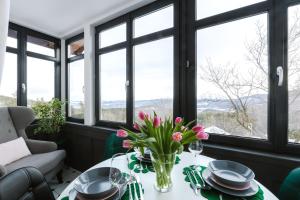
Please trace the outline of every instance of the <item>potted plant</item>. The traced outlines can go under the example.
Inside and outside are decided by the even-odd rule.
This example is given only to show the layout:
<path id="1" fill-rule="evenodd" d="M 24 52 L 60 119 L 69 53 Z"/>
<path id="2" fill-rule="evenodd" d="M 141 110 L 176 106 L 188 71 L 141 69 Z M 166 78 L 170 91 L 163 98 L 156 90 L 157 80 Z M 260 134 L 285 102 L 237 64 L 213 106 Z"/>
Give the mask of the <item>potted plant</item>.
<path id="1" fill-rule="evenodd" d="M 129 137 L 129 139 L 123 140 L 123 147 L 129 149 L 138 147 L 143 155 L 144 148 L 150 149 L 152 162 L 156 175 L 156 181 L 154 185 L 159 192 L 167 192 L 171 189 L 172 185 L 171 173 L 175 162 L 176 154 L 180 154 L 184 150 L 184 145 L 200 140 L 208 140 L 208 134 L 204 132 L 204 127 L 201 125 L 196 125 L 190 129 L 189 127 L 193 122 L 186 124 L 182 117 L 177 117 L 174 122 L 169 117 L 163 120 L 154 112 L 153 117 L 143 112 L 139 112 L 138 117 L 139 121 L 134 123 L 134 128 L 137 132 L 132 131 L 124 128 L 117 131 L 117 136 L 125 138 Z"/>
<path id="2" fill-rule="evenodd" d="M 34 136 L 33 134 L 34 139 L 38 139 L 42 140 L 53 141 L 58 143 L 61 134 L 62 126 L 63 126 L 65 122 L 65 118 L 64 114 L 62 110 L 64 103 L 58 99 L 54 97 L 51 101 L 47 102 L 38 102 L 33 105 L 32 108 L 37 118 L 36 127 L 34 130 Z"/>

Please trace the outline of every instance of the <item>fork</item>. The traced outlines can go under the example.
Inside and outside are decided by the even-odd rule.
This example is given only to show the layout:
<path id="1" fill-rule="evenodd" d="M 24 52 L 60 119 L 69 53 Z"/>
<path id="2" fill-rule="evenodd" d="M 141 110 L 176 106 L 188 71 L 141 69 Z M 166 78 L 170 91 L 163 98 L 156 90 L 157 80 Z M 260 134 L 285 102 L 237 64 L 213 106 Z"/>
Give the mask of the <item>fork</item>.
<path id="1" fill-rule="evenodd" d="M 191 176 L 190 170 L 187 170 L 186 173 L 188 177 L 188 178 L 190 181 L 190 183 L 193 189 L 195 194 L 198 195 L 199 195 L 197 186 L 195 184 L 193 181 L 192 177 Z"/>

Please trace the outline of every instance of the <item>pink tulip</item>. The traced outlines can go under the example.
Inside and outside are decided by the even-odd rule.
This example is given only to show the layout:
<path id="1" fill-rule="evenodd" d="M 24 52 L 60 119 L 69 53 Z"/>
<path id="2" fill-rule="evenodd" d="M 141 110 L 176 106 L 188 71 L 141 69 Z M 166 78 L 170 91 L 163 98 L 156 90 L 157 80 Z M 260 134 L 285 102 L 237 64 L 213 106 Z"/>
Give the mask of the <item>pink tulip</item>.
<path id="1" fill-rule="evenodd" d="M 172 137 L 173 141 L 178 142 L 180 142 L 182 140 L 182 136 L 181 132 L 176 132 L 174 133 L 173 133 Z"/>
<path id="2" fill-rule="evenodd" d="M 156 128 L 160 126 L 160 123 L 161 121 L 159 117 L 155 116 L 153 120 L 153 126 Z"/>
<path id="3" fill-rule="evenodd" d="M 139 119 L 144 120 L 145 120 L 145 116 L 146 114 L 142 111 L 141 110 L 138 114 Z"/>
<path id="4" fill-rule="evenodd" d="M 138 124 L 136 123 L 135 122 L 133 126 L 135 130 L 140 131 L 140 128 Z"/>
<path id="5" fill-rule="evenodd" d="M 203 131 L 202 132 L 198 132 L 196 135 L 196 138 L 199 140 L 207 140 L 209 137 L 209 135 Z"/>
<path id="6" fill-rule="evenodd" d="M 146 113 L 145 115 L 145 119 L 148 119 L 148 121 L 150 117 L 149 114 Z"/>
<path id="7" fill-rule="evenodd" d="M 199 124 L 198 124 L 191 129 L 196 133 L 200 132 L 204 132 L 204 126 L 203 126 Z"/>
<path id="8" fill-rule="evenodd" d="M 123 140 L 123 146 L 122 144 L 123 148 L 129 149 L 132 148 L 132 143 L 131 142 L 133 141 L 129 140 Z"/>
<path id="9" fill-rule="evenodd" d="M 178 124 L 182 122 L 184 120 L 180 117 L 176 117 L 175 122 L 175 124 Z"/>
<path id="10" fill-rule="evenodd" d="M 117 131 L 117 135 L 116 133 L 117 137 L 119 137 L 124 138 L 128 136 L 128 133 L 124 130 L 120 129 Z"/>

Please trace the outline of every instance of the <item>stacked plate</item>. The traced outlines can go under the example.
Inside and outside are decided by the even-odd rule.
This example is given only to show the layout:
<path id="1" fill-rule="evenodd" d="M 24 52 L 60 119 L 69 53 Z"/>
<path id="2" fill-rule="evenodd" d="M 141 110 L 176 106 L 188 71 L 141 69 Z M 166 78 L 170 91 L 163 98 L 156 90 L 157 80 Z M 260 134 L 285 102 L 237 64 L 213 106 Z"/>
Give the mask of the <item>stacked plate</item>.
<path id="1" fill-rule="evenodd" d="M 209 163 L 209 165 L 207 169 L 203 171 L 203 178 L 209 185 L 215 189 L 227 194 L 234 196 L 242 197 L 253 196 L 258 192 L 259 188 L 257 184 L 254 180 L 255 176 L 253 171 L 249 168 L 239 163 L 231 161 L 223 160 L 217 160 Z"/>
<path id="2" fill-rule="evenodd" d="M 152 163 L 151 161 L 150 150 L 148 148 L 144 148 L 144 156 L 142 155 L 138 148 L 135 148 L 135 150 L 137 154 L 137 159 L 141 161 L 142 162 L 150 164 Z"/>
<path id="3" fill-rule="evenodd" d="M 74 189 L 70 191 L 70 195 L 69 199 L 72 200 L 113 200 L 117 199 L 118 195 L 118 188 L 114 186 L 112 186 L 109 180 L 110 167 L 104 167 L 102 168 L 98 168 L 90 170 L 80 175 L 75 181 L 74 185 Z M 114 168 L 114 170 L 119 170 L 115 168 Z"/>

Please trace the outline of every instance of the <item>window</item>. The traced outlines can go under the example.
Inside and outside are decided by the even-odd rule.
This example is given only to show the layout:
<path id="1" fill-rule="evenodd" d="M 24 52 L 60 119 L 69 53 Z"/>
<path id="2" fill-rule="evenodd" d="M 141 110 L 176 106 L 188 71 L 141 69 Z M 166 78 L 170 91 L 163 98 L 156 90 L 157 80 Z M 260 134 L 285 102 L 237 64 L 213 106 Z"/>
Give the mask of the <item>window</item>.
<path id="1" fill-rule="evenodd" d="M 31 57 L 27 57 L 27 106 L 31 106 L 38 102 L 47 102 L 54 98 L 55 93 L 54 74 L 54 62 L 40 59 Z"/>
<path id="2" fill-rule="evenodd" d="M 174 9 L 173 5 L 171 5 L 166 7 L 159 10 L 155 10 L 155 11 L 149 14 L 147 14 L 141 17 L 136 18 L 133 22 L 134 30 L 134 37 L 138 37 L 146 35 L 155 32 L 170 28 L 172 28 L 174 24 L 173 19 L 174 13 Z"/>
<path id="3" fill-rule="evenodd" d="M 300 59 L 300 39 L 299 35 L 300 29 L 300 5 L 289 7 L 288 12 L 288 112 L 289 110 L 288 119 L 288 141 L 292 143 L 300 143 L 300 84 L 300 67 L 299 63 Z"/>
<path id="4" fill-rule="evenodd" d="M 100 108 L 100 113 L 99 120 L 111 121 L 120 122 L 126 123 L 126 90 L 125 86 L 126 82 L 126 52 L 125 48 L 120 50 L 100 55 L 100 70 L 99 68 L 100 76 L 100 87 L 101 85 L 100 94 L 100 101 L 101 99 Z"/>
<path id="5" fill-rule="evenodd" d="M 66 39 L 67 62 L 66 64 L 67 68 L 66 72 L 67 76 L 67 94 L 66 92 L 67 100 L 67 116 L 69 121 L 83 122 L 84 114 L 84 105 L 85 107 L 84 100 L 84 37 L 83 33 L 73 37 L 67 40 Z"/>
<path id="6" fill-rule="evenodd" d="M 16 106 L 17 104 L 17 55 L 13 53 L 10 53 L 6 52 L 5 57 L 5 61 L 4 65 L 3 74 L 5 74 L 2 78 L 0 89 L 0 106 Z"/>
<path id="7" fill-rule="evenodd" d="M 107 30 L 100 32 L 99 37 L 99 45 L 101 48 L 113 45 L 119 43 L 124 42 L 126 39 L 126 23 L 122 23 L 124 24 L 118 25 L 116 26 Z"/>
<path id="8" fill-rule="evenodd" d="M 60 40 L 45 34 L 11 23 L 10 22 L 9 27 L 6 52 L 4 69 L 3 73 L 5 74 L 3 77 L 2 83 L 0 87 L 0 106 L 30 106 L 30 107 L 39 101 L 50 101 L 53 97 L 60 98 L 60 57 L 58 54 L 60 46 Z"/>
<path id="9" fill-rule="evenodd" d="M 175 73 L 175 56 L 175 42 L 178 38 L 175 31 L 177 27 L 174 22 L 175 4 L 169 1 L 163 1 L 161 2 L 155 2 L 143 8 L 136 10 L 131 13 L 96 27 L 96 47 L 96 110 L 97 124 L 100 125 L 114 127 L 126 126 L 130 128 L 138 111 L 142 110 L 150 114 L 154 111 L 162 117 L 172 117 L 176 114 L 173 109 L 174 107 L 174 97 L 179 90 L 174 90 L 174 77 L 179 74 Z"/>
<path id="10" fill-rule="evenodd" d="M 8 31 L 7 43 L 7 47 L 17 48 L 18 43 L 17 42 L 17 31 L 10 29 Z"/>
<path id="11" fill-rule="evenodd" d="M 135 109 L 135 115 L 136 117 L 139 111 L 144 111 L 151 114 L 155 110 L 159 116 L 164 117 L 173 117 L 173 65 L 174 67 L 173 59 L 173 37 L 169 37 L 169 38 L 157 40 L 156 41 L 138 45 L 134 47 L 134 58 L 135 80 L 135 103 L 134 101 Z"/>
<path id="12" fill-rule="evenodd" d="M 255 16 L 203 29 L 197 30 L 197 121 L 205 125 L 207 132 L 218 134 L 233 135 L 245 137 L 251 137 L 263 139 L 267 139 L 268 100 L 269 82 L 268 84 L 269 70 L 268 60 L 267 13 Z"/>
<path id="13" fill-rule="evenodd" d="M 44 39 L 31 36 L 27 36 L 27 51 L 33 52 L 49 56 L 54 57 L 55 57 L 55 43 Z"/>
<path id="14" fill-rule="evenodd" d="M 219 0 L 197 0 L 197 19 L 200 19 L 218 14 L 229 11 L 235 9 L 261 2 L 265 0 L 225 0 L 227 1 Z"/>

